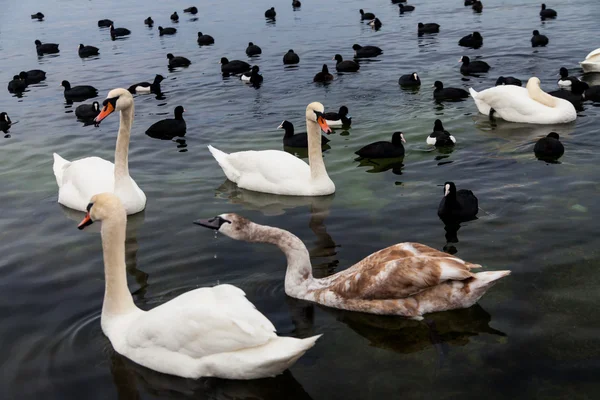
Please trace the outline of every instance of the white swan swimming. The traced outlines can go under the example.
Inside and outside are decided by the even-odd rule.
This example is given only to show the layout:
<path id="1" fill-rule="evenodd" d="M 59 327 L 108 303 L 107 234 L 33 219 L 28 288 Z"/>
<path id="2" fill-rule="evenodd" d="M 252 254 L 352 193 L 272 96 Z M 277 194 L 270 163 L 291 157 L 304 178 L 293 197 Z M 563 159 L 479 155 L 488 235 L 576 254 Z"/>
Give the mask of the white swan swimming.
<path id="1" fill-rule="evenodd" d="M 569 101 L 554 97 L 542 91 L 540 87 L 540 79 L 533 77 L 528 80 L 526 88 L 510 85 L 497 86 L 478 92 L 470 87 L 469 91 L 480 113 L 489 115 L 492 108 L 497 116 L 507 121 L 537 124 L 556 124 L 572 122 L 578 117 L 575 108 Z"/>
<path id="2" fill-rule="evenodd" d="M 458 258 L 418 243 L 400 243 L 373 253 L 349 268 L 330 276 L 318 279 L 313 277 L 309 252 L 301 240 L 290 232 L 277 228 L 256 224 L 236 214 L 222 214 L 211 219 L 194 221 L 199 225 L 216 230 L 236 240 L 275 244 L 283 251 L 287 259 L 287 271 L 285 277 L 285 291 L 287 295 L 338 309 L 384 315 L 398 315 L 421 320 L 423 314 L 473 306 L 496 281 L 510 274 L 508 270 L 473 273 L 471 270 L 482 266 L 466 262 Z"/>
<path id="3" fill-rule="evenodd" d="M 323 116 L 324 107 L 321 103 L 313 102 L 307 106 L 306 113 L 309 164 L 286 152 L 277 150 L 251 151 L 244 151 L 228 154 L 221 151 L 209 145 L 208 148 L 229 180 L 233 181 L 241 188 L 266 193 L 283 195 L 310 196 L 328 195 L 335 192 L 335 185 L 328 175 L 323 161 L 320 129 L 329 134 L 330 130 Z"/>
<path id="4" fill-rule="evenodd" d="M 580 65 L 585 73 L 594 72 L 600 72 L 600 47 L 587 55 L 584 61 L 580 62 Z"/>
<path id="5" fill-rule="evenodd" d="M 66 207 L 81 211 L 85 211 L 90 198 L 96 194 L 104 192 L 113 192 L 119 196 L 125 207 L 127 214 L 134 214 L 144 210 L 146 203 L 146 196 L 129 174 L 128 165 L 128 154 L 131 129 L 134 113 L 134 103 L 132 95 L 125 89 L 113 89 L 108 94 L 107 98 L 103 103 L 104 107 L 95 120 L 98 123 L 115 111 L 120 111 L 120 122 L 115 151 L 115 163 L 96 157 L 87 157 L 71 162 L 54 153 L 54 160 L 53 169 L 59 189 L 58 202 Z"/>
<path id="6" fill-rule="evenodd" d="M 156 371 L 186 378 L 215 377 L 230 379 L 255 379 L 278 375 L 295 363 L 305 352 L 313 346 L 320 335 L 304 339 L 277 336 L 274 325 L 249 302 L 241 289 L 227 284 L 192 290 L 148 311 L 143 311 L 136 306 L 127 286 L 125 258 L 125 240 L 127 217 L 123 206 L 118 197 L 111 193 L 102 193 L 92 197 L 87 208 L 88 212 L 79 225 L 80 230 L 96 221 L 102 221 L 101 231 L 105 273 L 105 291 L 101 317 L 102 330 L 118 353 L 141 365 Z"/>

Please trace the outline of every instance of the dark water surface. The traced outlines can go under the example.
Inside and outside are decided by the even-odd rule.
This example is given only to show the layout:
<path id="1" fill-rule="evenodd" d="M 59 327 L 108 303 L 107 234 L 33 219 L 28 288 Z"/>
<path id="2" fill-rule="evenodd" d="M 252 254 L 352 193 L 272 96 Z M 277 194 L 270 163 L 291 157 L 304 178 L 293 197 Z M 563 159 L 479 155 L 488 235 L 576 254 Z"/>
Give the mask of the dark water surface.
<path id="1" fill-rule="evenodd" d="M 600 4 L 595 0 L 548 4 L 559 12 L 558 20 L 540 22 L 538 1 L 486 1 L 483 14 L 474 14 L 461 0 L 416 2 L 416 12 L 402 16 L 390 1 L 304 1 L 301 10 L 293 12 L 289 1 L 207 1 L 196 4 L 200 11 L 195 21 L 181 10 L 195 2 L 25 0 L 3 2 L 0 18 L 0 81 L 3 86 L 20 70 L 45 69 L 49 77 L 17 98 L 0 89 L 0 111 L 7 111 L 14 123 L 10 138 L 0 139 L 0 255 L 0 340 L 2 399 L 147 399 L 170 398 L 233 399 L 316 399 L 461 398 L 466 399 L 598 398 L 600 361 L 600 304 L 598 174 L 598 108 L 589 103 L 574 124 L 552 127 L 505 123 L 492 126 L 471 101 L 435 105 L 430 85 L 441 79 L 447 86 L 487 88 L 501 75 L 540 78 L 545 91 L 555 90 L 558 70 L 563 65 L 579 76 L 578 62 L 596 47 Z M 234 283 L 274 323 L 281 335 L 304 337 L 322 332 L 323 337 L 292 369 L 276 379 L 248 382 L 178 379 L 141 368 L 116 354 L 100 330 L 100 315 L 104 286 L 99 230 L 80 232 L 75 228 L 82 214 L 69 212 L 56 203 L 57 189 L 52 170 L 53 151 L 70 160 L 93 155 L 112 160 L 119 118 L 110 116 L 98 129 L 76 121 L 72 107 L 64 104 L 60 81 L 96 86 L 102 100 L 110 89 L 152 79 L 157 72 L 164 75 L 165 100 L 138 95 L 130 151 L 130 172 L 149 198 L 145 213 L 128 218 L 127 260 L 130 288 L 139 307 L 148 310 L 186 291 L 220 283 Z M 191 220 L 236 211 L 257 222 L 287 229 L 300 237 L 310 250 L 316 276 L 325 276 L 348 267 L 374 251 L 397 242 L 416 241 L 450 252 L 492 270 L 509 269 L 513 271 L 471 309 L 430 315 L 427 323 L 338 312 L 291 299 L 284 294 L 285 259 L 276 247 L 236 242 L 193 225 Z M 228 181 L 205 147 L 210 143 L 223 150 L 282 149 L 280 123 L 285 118 L 304 130 L 304 109 L 310 101 L 321 101 L 329 111 L 347 104 L 354 120 L 350 131 L 336 130 L 324 159 L 338 192 L 326 198 L 287 198 L 239 190 Z M 457 233 L 459 242 L 450 244 L 435 212 L 447 179 L 476 192 L 482 209 L 479 219 L 463 225 Z M 381 46 L 385 55 L 362 65 L 359 74 L 339 75 L 327 88 L 311 83 L 314 76 L 337 52 L 350 59 L 353 43 Z M 389 139 L 394 130 L 402 130 L 408 142 L 402 165 L 361 165 L 352 153 L 370 141 Z M 247 60 L 244 51 L 249 40 L 261 46 L 264 54 L 250 62 L 260 65 L 265 81 L 260 90 L 220 76 L 219 57 Z M 188 131 L 184 142 L 153 140 L 143 133 L 152 123 L 171 114 L 176 105 L 184 105 Z M 560 132 L 566 151 L 559 164 L 546 164 L 533 157 L 533 142 L 553 130 Z M 424 140 L 438 117 L 459 142 L 449 155 L 429 149 Z M 463 81 L 457 62 L 461 55 L 480 56 L 494 67 L 489 74 Z M 110 41 L 108 30 L 95 25 L 103 17 L 133 31 L 126 40 Z M 400 74 L 419 72 L 424 86 L 415 92 L 401 90 L 396 82 Z M 484 46 L 477 50 L 458 48 L 457 40 L 475 29 L 483 33 Z M 37 58 L 33 40 L 60 43 L 61 54 Z M 188 57 L 193 63 L 187 70 L 167 71 L 167 52 Z M 378 33 L 359 21 L 358 8 L 376 13 L 384 25 Z M 417 22 L 440 22 L 441 34 L 417 38 Z M 76 53 L 79 42 L 100 47 L 100 57 L 81 60 Z M 551 38 L 548 48 L 532 49 L 528 43 L 534 28 Z M 285 68 L 280 58 L 291 47 L 302 57 L 298 68 Z M 200 48 L 196 45 L 197 30 L 214 36 L 216 45 Z M 278 11 L 276 24 L 266 23 L 262 13 L 274 4 Z M 175 37 L 158 37 L 157 25 L 178 27 Z M 47 14 L 44 23 L 28 19 L 37 10 Z M 181 18 L 175 26 L 167 18 L 176 9 Z M 149 14 L 156 22 L 154 30 L 142 24 Z"/>

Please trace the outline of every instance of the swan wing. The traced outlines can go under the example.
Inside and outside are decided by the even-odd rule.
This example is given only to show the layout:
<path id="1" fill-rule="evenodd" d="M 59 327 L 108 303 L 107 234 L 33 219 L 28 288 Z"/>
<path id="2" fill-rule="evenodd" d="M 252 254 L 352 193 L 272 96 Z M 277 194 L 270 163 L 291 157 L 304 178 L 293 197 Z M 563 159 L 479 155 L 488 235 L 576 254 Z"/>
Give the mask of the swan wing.
<path id="1" fill-rule="evenodd" d="M 56 154 L 54 165 L 54 171 L 59 188 L 58 202 L 67 207 L 80 211 L 86 211 L 87 204 L 93 195 L 104 192 L 113 192 L 114 188 L 114 164 L 98 157 L 89 157 L 70 162 L 70 163 Z"/>
<path id="2" fill-rule="evenodd" d="M 591 61 L 600 62 L 600 48 L 596 49 L 591 52 L 586 56 L 585 61 Z"/>
<path id="3" fill-rule="evenodd" d="M 418 243 L 401 243 L 386 248 L 372 254 L 342 273 L 338 274 L 339 279 L 333 279 L 330 288 L 340 296 L 366 299 L 370 300 L 379 299 L 395 299 L 406 298 L 450 280 L 464 280 L 474 276 L 469 269 L 481 266 L 468 263 L 458 258 Z"/>
<path id="4" fill-rule="evenodd" d="M 221 285 L 211 288 L 200 288 L 181 295 L 172 300 L 141 315 L 131 324 L 126 337 L 127 346 L 131 349 L 161 350 L 181 354 L 197 359 L 214 354 L 237 351 L 263 345 L 277 337 L 272 323 L 247 300 L 243 291 L 231 285 Z"/>

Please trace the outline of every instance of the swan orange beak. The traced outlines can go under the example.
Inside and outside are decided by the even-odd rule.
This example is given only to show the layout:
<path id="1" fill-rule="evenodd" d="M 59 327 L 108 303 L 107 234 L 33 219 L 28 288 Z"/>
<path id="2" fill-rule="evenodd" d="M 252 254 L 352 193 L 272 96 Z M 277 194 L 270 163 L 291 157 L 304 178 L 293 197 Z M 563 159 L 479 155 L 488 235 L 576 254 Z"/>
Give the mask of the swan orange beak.
<path id="1" fill-rule="evenodd" d="M 78 228 L 80 230 L 82 230 L 93 223 L 93 221 L 90 216 L 90 214 L 91 213 L 87 212 L 83 220 L 79 223 Z"/>
<path id="2" fill-rule="evenodd" d="M 101 114 L 98 114 L 94 120 L 95 123 L 98 124 L 109 115 L 114 112 L 115 108 L 111 102 L 107 102 L 106 104 L 100 113 Z"/>
<path id="3" fill-rule="evenodd" d="M 317 121 L 321 128 L 323 132 L 328 134 L 331 133 L 331 129 L 328 125 L 326 121 L 323 117 L 324 116 L 318 116 L 317 119 Z"/>

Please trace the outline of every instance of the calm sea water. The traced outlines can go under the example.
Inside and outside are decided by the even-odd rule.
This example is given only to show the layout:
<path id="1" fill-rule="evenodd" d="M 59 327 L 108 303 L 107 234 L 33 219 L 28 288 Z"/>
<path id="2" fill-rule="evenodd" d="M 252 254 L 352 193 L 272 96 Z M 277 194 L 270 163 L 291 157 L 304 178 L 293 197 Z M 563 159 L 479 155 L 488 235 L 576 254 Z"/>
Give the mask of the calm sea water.
<path id="1" fill-rule="evenodd" d="M 8 112 L 14 123 L 10 138 L 0 139 L 0 293 L 1 397 L 8 399 L 154 399 L 165 398 L 252 399 L 521 398 L 597 398 L 599 394 L 600 343 L 598 202 L 598 108 L 588 104 L 575 123 L 556 127 L 500 123 L 495 127 L 477 113 L 472 101 L 435 105 L 430 85 L 441 79 L 447 86 L 487 88 L 500 76 L 539 77 L 545 90 L 555 90 L 558 70 L 563 65 L 579 76 L 578 62 L 594 48 L 600 4 L 594 0 L 548 4 L 559 12 L 558 20 L 540 22 L 538 0 L 485 2 L 483 14 L 474 14 L 461 0 L 416 2 L 416 12 L 402 16 L 388 0 L 308 1 L 296 12 L 288 2 L 211 0 L 196 4 L 200 12 L 194 20 L 181 11 L 194 2 L 25 0 L 4 2 L 0 16 L 0 81 L 4 86 L 19 70 L 44 69 L 49 78 L 17 98 L 0 89 L 0 111 Z M 145 213 L 128 218 L 127 260 L 130 288 L 139 307 L 148 310 L 186 291 L 220 283 L 234 283 L 273 322 L 281 335 L 304 337 L 322 332 L 324 336 L 291 370 L 277 378 L 251 382 L 179 379 L 143 369 L 115 353 L 99 325 L 104 286 L 99 230 L 82 233 L 75 228 L 82 214 L 70 212 L 56 203 L 57 189 L 52 170 L 53 151 L 68 159 L 94 155 L 112 160 L 119 118 L 111 116 L 98 128 L 77 123 L 72 106 L 65 105 L 60 81 L 96 86 L 102 100 L 110 89 L 154 78 L 163 73 L 165 100 L 137 96 L 130 154 L 130 172 L 149 198 Z M 285 297 L 283 286 L 285 259 L 276 247 L 236 242 L 193 225 L 191 220 L 235 211 L 257 222 L 290 230 L 308 244 L 316 276 L 325 276 L 348 267 L 374 251 L 397 242 L 418 241 L 491 268 L 513 270 L 472 309 L 429 315 L 426 323 L 338 312 Z M 326 198 L 287 198 L 244 191 L 227 181 L 205 147 L 209 143 L 227 152 L 248 149 L 282 149 L 280 123 L 285 118 L 303 130 L 305 106 L 319 100 L 330 111 L 347 104 L 353 117 L 352 129 L 335 132 L 324 160 L 338 190 Z M 476 192 L 482 209 L 479 219 L 461 226 L 457 243 L 447 243 L 444 227 L 435 212 L 447 179 Z M 375 61 L 363 63 L 359 74 L 341 75 L 328 87 L 313 85 L 312 76 L 337 53 L 351 59 L 353 43 L 381 46 L 385 53 Z M 408 142 L 403 164 L 364 165 L 355 160 L 354 151 L 372 141 L 388 139 L 395 130 L 403 131 Z M 263 54 L 251 62 L 259 65 L 266 81 L 259 90 L 220 76 L 219 58 L 247 60 L 244 51 L 250 40 L 262 47 Z M 184 142 L 153 140 L 143 133 L 154 122 L 171 114 L 176 105 L 184 105 L 188 131 Z M 553 130 L 559 132 L 567 151 L 558 164 L 546 164 L 533 158 L 533 142 Z M 459 141 L 451 154 L 432 150 L 424 143 L 437 117 Z M 461 54 L 485 60 L 494 67 L 489 74 L 464 79 L 459 72 Z M 110 41 L 108 30 L 95 26 L 102 17 L 133 31 L 126 40 Z M 402 91 L 396 83 L 400 74 L 418 72 L 424 85 L 417 91 Z M 481 31 L 485 46 L 477 50 L 459 48 L 456 41 L 473 30 Z M 60 55 L 37 58 L 33 40 L 60 43 Z M 186 56 L 194 63 L 185 70 L 168 72 L 166 53 Z M 377 33 L 359 21 L 358 8 L 376 13 L 384 25 Z M 159 25 L 178 27 L 175 37 L 161 37 L 142 23 L 148 15 Z M 82 61 L 76 53 L 79 42 L 100 47 L 101 56 Z M 534 28 L 551 38 L 549 47 L 533 50 L 528 41 Z M 441 34 L 417 38 L 417 22 L 438 22 Z M 302 57 L 298 68 L 284 68 L 280 58 L 291 47 Z M 195 42 L 198 30 L 215 36 L 215 46 L 199 48 Z M 266 23 L 262 13 L 274 4 L 278 12 L 276 24 Z M 28 15 L 40 11 L 46 14 L 45 22 L 31 21 Z M 177 9 L 181 22 L 171 25 L 168 15 Z"/>

